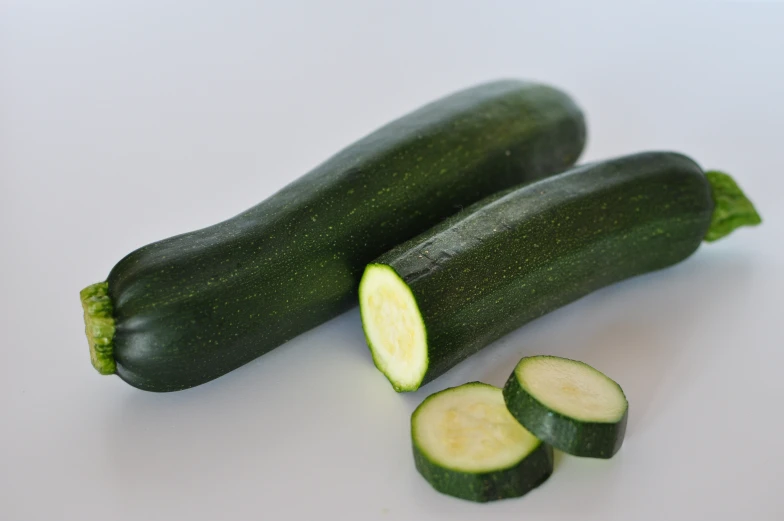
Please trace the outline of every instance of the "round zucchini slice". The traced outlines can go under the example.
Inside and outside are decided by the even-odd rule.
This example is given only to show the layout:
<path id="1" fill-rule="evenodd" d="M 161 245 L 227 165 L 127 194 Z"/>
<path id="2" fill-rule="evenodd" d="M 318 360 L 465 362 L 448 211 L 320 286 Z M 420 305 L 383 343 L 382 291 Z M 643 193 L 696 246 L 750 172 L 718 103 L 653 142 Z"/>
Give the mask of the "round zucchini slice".
<path id="1" fill-rule="evenodd" d="M 628 414 L 628 402 L 620 386 L 607 376 L 585 363 L 553 356 L 533 356 L 524 358 L 519 362 L 503 389 L 503 394 L 508 410 L 523 426 L 540 439 L 558 449 L 575 456 L 599 458 L 610 458 L 620 449 L 624 437 Z"/>
<path id="2" fill-rule="evenodd" d="M 477 381 L 436 393 L 427 398 L 413 413 L 411 423 L 414 457 L 417 470 L 438 492 L 476 502 L 484 502 L 522 496 L 545 481 L 553 472 L 553 452 L 551 447 L 543 443 L 519 424 L 506 408 L 501 389 Z"/>

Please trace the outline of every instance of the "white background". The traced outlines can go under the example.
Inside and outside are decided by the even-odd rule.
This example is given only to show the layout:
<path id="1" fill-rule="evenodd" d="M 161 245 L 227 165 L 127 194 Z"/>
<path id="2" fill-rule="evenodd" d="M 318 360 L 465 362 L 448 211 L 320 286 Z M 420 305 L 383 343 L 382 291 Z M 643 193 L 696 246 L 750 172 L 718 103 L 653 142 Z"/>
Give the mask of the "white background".
<path id="1" fill-rule="evenodd" d="M 5 2 L 0 13 L 0 520 L 21 520 L 385 520 L 784 520 L 784 405 L 784 338 L 781 321 L 784 165 L 784 3 L 713 3 L 635 6 L 596 3 L 531 5 L 523 2 L 332 2 L 257 2 Z M 603 290 L 520 329 L 414 394 L 397 395 L 372 365 L 355 309 L 209 385 L 173 394 L 150 394 L 94 372 L 89 362 L 78 296 L 80 288 L 102 279 L 123 255 L 148 242 L 215 223 L 255 204 L 363 134 L 425 102 L 462 87 L 500 77 L 534 78 L 566 88 L 589 114 L 590 141 L 585 160 L 651 149 L 674 149 L 733 174 L 759 207 L 766 223 L 704 248 L 676 267 Z M 622 451 L 610 462 L 560 457 L 551 481 L 522 499 L 479 505 L 439 495 L 415 471 L 410 453 L 409 414 L 427 394 L 474 379 L 501 385 L 520 356 L 539 353 L 567 355 L 595 365 L 622 383 L 631 403 L 628 435 Z"/>

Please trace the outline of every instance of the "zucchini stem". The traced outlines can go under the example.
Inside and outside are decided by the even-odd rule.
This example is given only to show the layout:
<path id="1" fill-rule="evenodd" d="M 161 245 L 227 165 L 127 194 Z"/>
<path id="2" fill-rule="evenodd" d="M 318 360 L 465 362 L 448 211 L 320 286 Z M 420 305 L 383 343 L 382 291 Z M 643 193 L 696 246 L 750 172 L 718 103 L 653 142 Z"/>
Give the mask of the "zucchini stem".
<path id="1" fill-rule="evenodd" d="M 717 171 L 707 171 L 706 176 L 711 186 L 714 205 L 711 223 L 704 240 L 708 242 L 713 242 L 728 235 L 738 228 L 744 226 L 754 226 L 761 223 L 761 218 L 751 202 L 729 174 Z"/>
<path id="2" fill-rule="evenodd" d="M 88 286 L 80 292 L 80 296 L 84 312 L 85 330 L 88 340 L 92 365 L 101 374 L 106 375 L 115 374 L 116 365 L 113 353 L 113 342 L 115 331 L 115 322 L 113 316 L 113 306 L 108 293 L 108 282 L 102 282 Z"/>

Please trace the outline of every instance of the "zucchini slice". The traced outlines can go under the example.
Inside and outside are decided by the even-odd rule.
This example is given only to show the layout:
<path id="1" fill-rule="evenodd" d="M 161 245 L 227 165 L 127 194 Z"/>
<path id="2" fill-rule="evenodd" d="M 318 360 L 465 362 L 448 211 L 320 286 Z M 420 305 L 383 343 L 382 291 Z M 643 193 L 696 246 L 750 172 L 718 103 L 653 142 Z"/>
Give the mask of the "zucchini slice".
<path id="1" fill-rule="evenodd" d="M 518 364 L 503 389 L 503 394 L 508 410 L 525 428 L 547 443 L 560 450 L 576 456 L 610 459 L 620 448 L 624 437 L 628 414 L 628 402 L 620 386 L 614 381 L 596 369 L 582 362 L 553 356 L 533 356 L 523 358 Z"/>
<path id="2" fill-rule="evenodd" d="M 541 441 L 519 424 L 506 408 L 501 389 L 479 382 L 473 382 L 436 393 L 427 398 L 413 413 L 411 423 L 414 457 L 417 470 L 438 491 L 451 496 L 478 502 L 483 502 L 521 496 L 544 482 L 553 472 L 553 452 L 551 447 Z"/>

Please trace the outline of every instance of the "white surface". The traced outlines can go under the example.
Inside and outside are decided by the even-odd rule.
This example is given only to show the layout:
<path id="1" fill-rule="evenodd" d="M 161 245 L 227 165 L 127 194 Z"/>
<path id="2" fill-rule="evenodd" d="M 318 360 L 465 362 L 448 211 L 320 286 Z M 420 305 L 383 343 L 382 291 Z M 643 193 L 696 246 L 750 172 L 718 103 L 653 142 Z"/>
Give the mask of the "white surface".
<path id="1" fill-rule="evenodd" d="M 519 2 L 500 3 L 408 2 L 302 5 L 271 1 L 267 7 L 217 2 L 19 2 L 0 6 L 0 426 L 0 520 L 274 520 L 330 518 L 352 520 L 778 520 L 784 519 L 782 417 L 784 342 L 780 317 L 784 252 L 782 226 L 784 111 L 784 4 L 701 4 L 677 7 L 529 6 Z M 120 257 L 145 243 L 216 222 L 258 202 L 356 138 L 425 101 L 476 82 L 505 76 L 535 78 L 563 86 L 579 100 L 591 119 L 587 160 L 652 148 L 673 148 L 734 174 L 761 209 L 766 224 L 704 248 L 682 265 L 601 291 L 521 329 L 414 394 L 396 395 L 371 363 L 356 309 L 217 381 L 186 392 L 158 395 L 137 391 L 116 378 L 100 377 L 90 367 L 77 292 L 105 275 Z M 524 499 L 477 505 L 436 494 L 413 470 L 408 434 L 410 412 L 429 393 L 474 379 L 500 385 L 523 354 L 548 353 L 580 358 L 619 380 L 631 401 L 628 438 L 617 458 L 605 462 L 562 457 L 550 481 Z"/>

